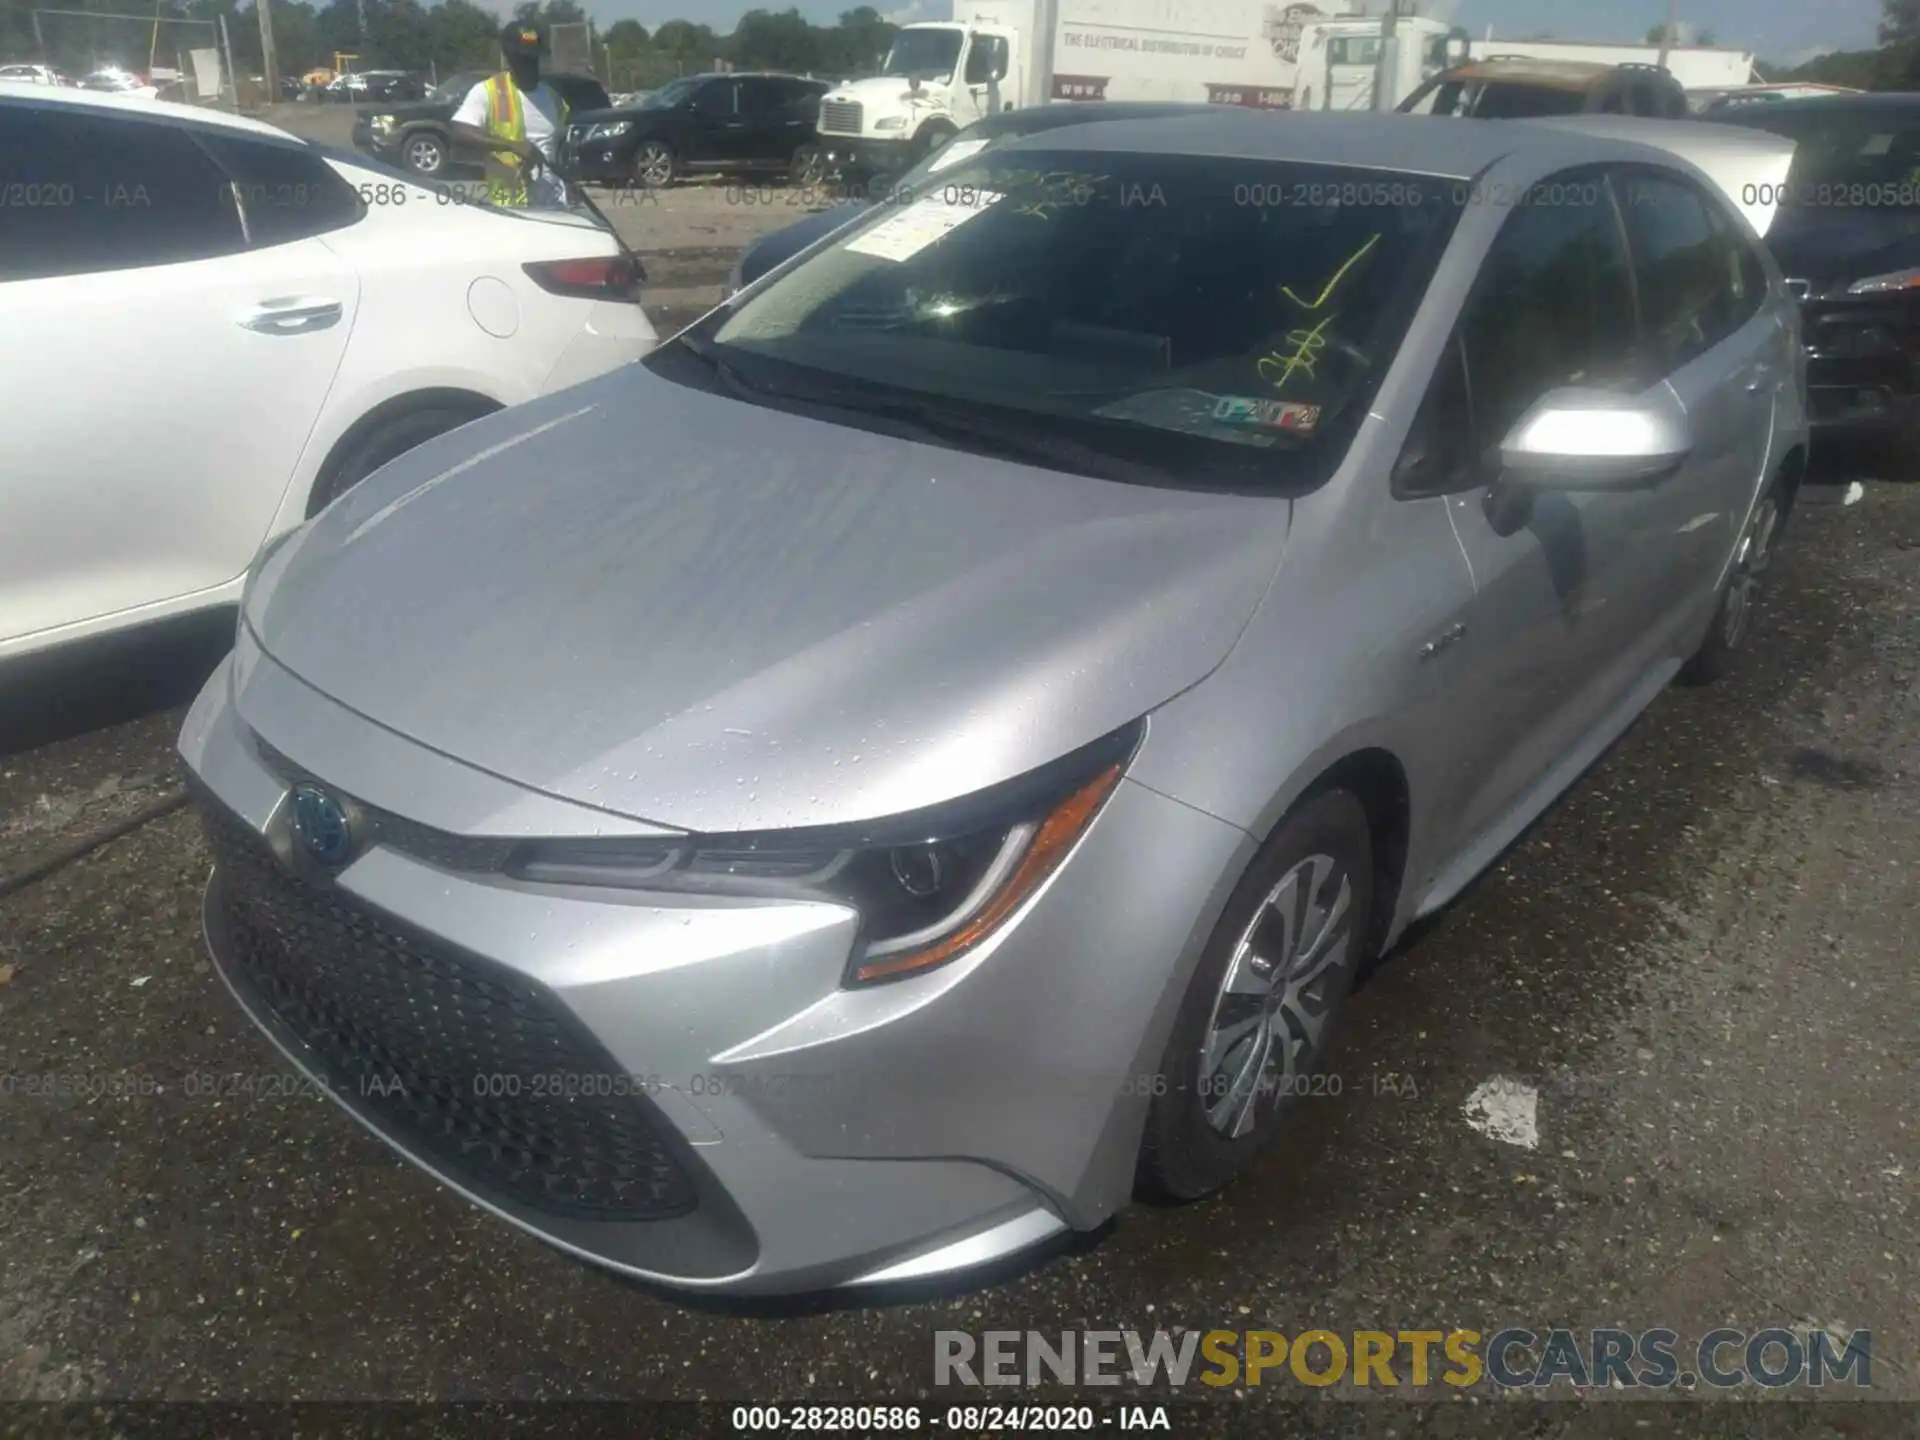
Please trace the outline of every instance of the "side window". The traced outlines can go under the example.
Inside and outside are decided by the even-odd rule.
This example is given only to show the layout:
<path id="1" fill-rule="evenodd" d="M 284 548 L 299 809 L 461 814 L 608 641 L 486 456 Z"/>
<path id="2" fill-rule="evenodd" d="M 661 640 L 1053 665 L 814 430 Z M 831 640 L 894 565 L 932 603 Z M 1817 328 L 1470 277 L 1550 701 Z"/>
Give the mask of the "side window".
<path id="1" fill-rule="evenodd" d="M 233 179 L 243 213 L 247 238 L 253 248 L 282 244 L 346 228 L 362 219 L 365 209 L 352 186 L 311 149 L 298 143 L 276 142 L 208 130 L 201 141 Z"/>
<path id="2" fill-rule="evenodd" d="M 781 108 L 785 101 L 784 89 L 777 80 L 759 77 L 750 77 L 738 81 L 738 103 L 740 112 L 747 115 L 764 116 Z"/>
<path id="3" fill-rule="evenodd" d="M 1489 463 L 1512 426 L 1545 392 L 1564 386 L 1637 390 L 1634 307 L 1628 254 L 1610 187 L 1596 171 L 1565 173 L 1532 188 L 1531 201 L 1511 212 L 1482 264 L 1481 272 L 1463 310 L 1446 361 L 1435 376 L 1395 476 L 1395 493 L 1406 497 L 1449 492 L 1485 483 Z M 1437 458 L 1417 465 L 1411 459 L 1421 449 Z M 1423 435 L 1422 421 L 1436 428 Z"/>
<path id="4" fill-rule="evenodd" d="M 1722 248 L 1729 302 L 1726 321 L 1730 330 L 1736 330 L 1748 322 L 1759 310 L 1767 294 L 1768 282 L 1763 262 L 1754 246 L 1722 208 L 1716 205 L 1711 208 L 1710 217 L 1716 237 Z"/>
<path id="5" fill-rule="evenodd" d="M 246 242 L 229 178 L 181 126 L 72 109 L 0 105 L 0 191 L 7 197 L 6 244 L 0 247 L 0 280 L 39 278 L 154 266 L 223 256 L 244 250 Z"/>
<path id="6" fill-rule="evenodd" d="M 1629 238 L 1646 332 L 1647 358 L 1664 375 L 1683 366 L 1729 336 L 1742 321 L 1733 291 L 1732 260 L 1721 231 L 1717 233 L 1708 201 L 1684 179 L 1656 172 L 1625 172 L 1616 181 Z"/>
<path id="7" fill-rule="evenodd" d="M 728 80 L 720 80 L 707 83 L 692 97 L 691 108 L 695 113 L 704 116 L 727 116 L 735 113 L 735 94 L 738 82 Z"/>
<path id="8" fill-rule="evenodd" d="M 1485 260 L 1460 328 L 1474 401 L 1476 441 L 1483 452 L 1495 448 L 1528 408 L 1548 390 L 1565 386 L 1618 388 L 1633 378 L 1635 327 L 1629 263 L 1616 208 L 1605 179 L 1592 171 L 1555 178 L 1532 190 L 1532 201 L 1510 215 Z"/>
<path id="9" fill-rule="evenodd" d="M 976 34 L 972 37 L 964 81 L 969 84 L 983 84 L 1006 75 L 1007 43 L 1005 37 Z"/>

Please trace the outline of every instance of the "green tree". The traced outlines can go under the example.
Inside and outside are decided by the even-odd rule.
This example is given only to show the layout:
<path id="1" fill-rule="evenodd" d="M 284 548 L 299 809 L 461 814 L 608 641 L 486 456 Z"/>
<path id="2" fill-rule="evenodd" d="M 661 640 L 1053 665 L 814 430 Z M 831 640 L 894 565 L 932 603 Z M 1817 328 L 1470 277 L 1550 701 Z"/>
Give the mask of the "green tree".
<path id="1" fill-rule="evenodd" d="M 1883 0 L 1882 15 L 1877 38 L 1882 46 L 1920 41 L 1920 0 Z"/>
<path id="2" fill-rule="evenodd" d="M 727 58 L 740 68 L 806 72 L 815 69 L 820 62 L 821 45 L 817 31 L 795 8 L 776 13 L 755 9 L 743 15 L 725 45 Z"/>

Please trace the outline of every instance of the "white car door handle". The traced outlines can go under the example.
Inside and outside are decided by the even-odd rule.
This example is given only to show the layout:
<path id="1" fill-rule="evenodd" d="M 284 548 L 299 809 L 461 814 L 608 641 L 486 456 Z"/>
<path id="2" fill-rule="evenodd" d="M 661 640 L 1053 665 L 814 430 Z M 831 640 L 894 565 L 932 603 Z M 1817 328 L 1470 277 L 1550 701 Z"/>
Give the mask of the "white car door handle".
<path id="1" fill-rule="evenodd" d="M 238 321 L 242 326 L 260 333 L 274 335 L 296 335 L 329 328 L 342 318 L 344 311 L 343 303 L 337 300 L 301 297 L 266 301 L 242 314 Z"/>

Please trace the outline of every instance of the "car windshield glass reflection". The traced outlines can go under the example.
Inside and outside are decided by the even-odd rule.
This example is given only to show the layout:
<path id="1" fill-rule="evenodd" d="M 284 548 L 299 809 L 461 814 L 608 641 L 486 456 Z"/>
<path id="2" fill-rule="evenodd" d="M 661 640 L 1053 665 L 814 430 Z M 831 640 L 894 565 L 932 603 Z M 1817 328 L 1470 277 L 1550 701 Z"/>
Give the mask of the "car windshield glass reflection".
<path id="1" fill-rule="evenodd" d="M 962 37 L 958 30 L 903 30 L 898 36 L 881 72 L 884 76 L 919 79 L 930 82 L 943 82 L 950 78 L 958 60 Z"/>
<path id="2" fill-rule="evenodd" d="M 1754 124 L 1797 142 L 1783 203 L 1827 206 L 1920 209 L 1920 111 L 1899 115 L 1794 113 L 1789 105 L 1771 109 L 1751 108 L 1736 117 L 1743 123 Z"/>
<path id="3" fill-rule="evenodd" d="M 938 406 L 950 428 L 992 411 L 999 430 L 1021 425 L 1135 453 L 1152 436 L 1164 464 L 1189 471 L 1313 450 L 1354 420 L 1393 355 L 1452 214 L 1452 186 L 1423 177 L 1320 166 L 995 148 L 886 203 L 816 256 L 691 337 L 750 382 L 803 395 L 829 389 L 835 405 L 897 410 L 904 400 Z"/>

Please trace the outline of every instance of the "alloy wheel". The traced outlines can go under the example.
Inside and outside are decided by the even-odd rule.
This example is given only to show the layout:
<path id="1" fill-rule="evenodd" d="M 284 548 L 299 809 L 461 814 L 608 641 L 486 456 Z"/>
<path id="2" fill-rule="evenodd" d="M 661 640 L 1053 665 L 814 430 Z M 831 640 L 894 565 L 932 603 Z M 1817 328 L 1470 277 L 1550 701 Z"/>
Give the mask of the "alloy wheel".
<path id="1" fill-rule="evenodd" d="M 1771 562 L 1779 517 L 1777 498 L 1770 494 L 1762 499 L 1738 551 L 1729 580 L 1723 635 L 1728 649 L 1736 648 L 1743 640 L 1749 626 L 1759 587 L 1759 580 Z"/>
<path id="2" fill-rule="evenodd" d="M 426 174 L 436 173 L 441 169 L 444 158 L 444 150 L 438 141 L 429 136 L 419 136 L 409 141 L 405 150 L 405 159 L 408 167 L 417 173 Z"/>
<path id="3" fill-rule="evenodd" d="M 1309 1061 L 1320 1049 L 1327 1023 L 1340 998 L 1339 987 L 1353 937 L 1352 882 L 1344 868 L 1332 857 L 1316 853 L 1289 869 L 1269 891 L 1242 932 L 1222 979 L 1204 1035 L 1199 1076 L 1208 1124 L 1227 1140 L 1245 1137 L 1279 1101 L 1298 1092 Z"/>
<path id="4" fill-rule="evenodd" d="M 636 157 L 635 172 L 643 184 L 652 187 L 665 186 L 672 178 L 672 156 L 666 146 L 657 142 L 650 142 L 641 147 Z"/>

